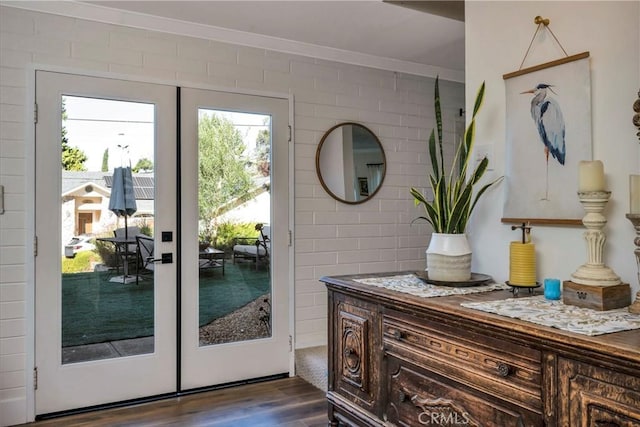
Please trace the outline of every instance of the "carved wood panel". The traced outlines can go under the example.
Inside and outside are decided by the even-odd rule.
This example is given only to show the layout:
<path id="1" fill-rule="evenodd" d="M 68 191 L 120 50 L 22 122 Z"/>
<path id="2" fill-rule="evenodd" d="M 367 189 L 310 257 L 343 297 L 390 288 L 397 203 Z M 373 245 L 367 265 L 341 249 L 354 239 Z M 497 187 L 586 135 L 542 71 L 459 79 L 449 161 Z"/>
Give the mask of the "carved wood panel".
<path id="1" fill-rule="evenodd" d="M 558 362 L 559 376 L 559 386 L 562 398 L 560 401 L 559 418 L 559 425 L 576 425 L 594 427 L 635 427 L 640 426 L 640 378 L 625 375 L 579 362 L 561 358 Z"/>
<path id="2" fill-rule="evenodd" d="M 363 391 L 367 392 L 367 388 L 368 380 L 367 376 L 368 368 L 368 362 L 366 356 L 366 350 L 368 347 L 367 332 L 368 326 L 367 319 L 362 318 L 351 313 L 341 311 L 339 315 L 339 321 L 341 334 L 339 349 L 342 361 L 341 365 L 342 379 Z"/>
<path id="3" fill-rule="evenodd" d="M 377 391 L 380 387 L 378 362 L 380 355 L 374 349 L 379 341 L 374 338 L 374 334 L 379 334 L 379 327 L 375 327 L 377 315 L 375 307 L 370 307 L 365 303 L 347 298 L 337 302 L 334 314 L 335 318 L 335 326 L 333 334 L 333 342 L 330 346 L 334 359 L 334 389 L 347 399 L 359 406 L 374 413 L 378 412 Z"/>

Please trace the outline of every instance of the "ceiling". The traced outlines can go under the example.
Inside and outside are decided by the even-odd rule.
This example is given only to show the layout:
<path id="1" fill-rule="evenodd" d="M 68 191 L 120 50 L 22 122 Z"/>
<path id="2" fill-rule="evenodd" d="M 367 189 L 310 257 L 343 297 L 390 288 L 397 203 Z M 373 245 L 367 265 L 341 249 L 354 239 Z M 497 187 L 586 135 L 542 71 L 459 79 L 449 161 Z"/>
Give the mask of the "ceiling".
<path id="1" fill-rule="evenodd" d="M 45 2 L 3 1 L 3 4 L 72 16 L 190 35 L 248 45 L 352 63 L 414 74 L 434 76 L 438 74 L 444 79 L 464 81 L 464 1 L 325 0 L 253 1 L 238 0 L 233 1 L 119 1 Z"/>
<path id="2" fill-rule="evenodd" d="M 402 2 L 406 7 L 377 0 L 343 1 L 237 1 L 94 1 L 89 3 L 103 6 L 234 30 L 365 54 L 459 71 L 464 71 L 464 22 L 435 14 L 455 16 L 459 18 L 460 5 L 464 2 L 448 1 L 414 1 Z"/>

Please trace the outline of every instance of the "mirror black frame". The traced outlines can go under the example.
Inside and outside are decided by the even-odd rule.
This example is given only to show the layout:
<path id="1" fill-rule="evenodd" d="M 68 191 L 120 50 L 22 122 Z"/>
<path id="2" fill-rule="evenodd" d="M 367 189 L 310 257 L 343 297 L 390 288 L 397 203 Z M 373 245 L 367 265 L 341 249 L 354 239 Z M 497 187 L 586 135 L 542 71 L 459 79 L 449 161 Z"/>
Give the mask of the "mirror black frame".
<path id="1" fill-rule="evenodd" d="M 316 173 L 323 188 L 332 198 L 346 204 L 360 204 L 369 200 L 378 193 L 384 182 L 386 175 L 387 168 L 386 155 L 383 147 L 379 139 L 375 133 L 365 126 L 359 123 L 353 122 L 343 122 L 338 124 L 337 124 L 325 132 L 316 150 Z M 328 136 L 336 129 L 346 125 L 351 125 L 361 128 L 370 134 L 378 145 L 380 149 L 382 159 L 382 163 L 384 166 L 382 176 L 379 184 L 375 190 L 371 192 L 364 198 L 360 200 L 352 201 L 346 200 L 338 196 L 334 193 L 329 188 L 323 178 L 320 167 L 320 154 L 323 146 Z"/>

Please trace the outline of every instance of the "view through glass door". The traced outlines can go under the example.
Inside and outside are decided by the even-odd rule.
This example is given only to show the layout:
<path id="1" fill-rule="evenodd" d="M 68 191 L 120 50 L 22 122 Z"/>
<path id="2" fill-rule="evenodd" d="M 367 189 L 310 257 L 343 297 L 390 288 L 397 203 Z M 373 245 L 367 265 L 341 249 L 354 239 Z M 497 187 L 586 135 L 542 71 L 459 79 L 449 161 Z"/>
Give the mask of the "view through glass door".
<path id="1" fill-rule="evenodd" d="M 40 71 L 35 74 L 38 120 L 36 125 L 35 210 L 38 254 L 35 259 L 36 347 L 37 388 L 35 398 L 37 415 L 145 397 L 245 379 L 288 373 L 291 358 L 289 339 L 289 180 L 288 100 L 274 98 L 182 89 L 182 164 L 177 165 L 177 87 Z M 178 262 L 181 266 L 181 319 L 177 318 Z M 181 238 L 177 232 L 178 182 L 181 182 Z M 182 251 L 177 253 L 179 236 Z"/>
<path id="2" fill-rule="evenodd" d="M 173 87 L 38 71 L 36 78 L 36 98 L 39 116 L 36 129 L 36 233 L 38 240 L 36 263 L 36 362 L 38 377 L 36 396 L 36 415 L 170 392 L 176 389 L 176 354 L 175 307 L 176 275 L 175 264 L 157 264 L 146 261 L 160 252 L 174 253 L 175 242 L 160 242 L 160 231 L 175 231 L 176 181 L 175 175 L 176 91 Z"/>
<path id="3" fill-rule="evenodd" d="M 288 101 L 284 99 L 190 89 L 181 89 L 182 118 L 182 292 L 183 296 L 182 353 L 182 388 L 186 389 L 284 373 L 288 373 L 290 364 L 288 305 L 288 222 Z"/>

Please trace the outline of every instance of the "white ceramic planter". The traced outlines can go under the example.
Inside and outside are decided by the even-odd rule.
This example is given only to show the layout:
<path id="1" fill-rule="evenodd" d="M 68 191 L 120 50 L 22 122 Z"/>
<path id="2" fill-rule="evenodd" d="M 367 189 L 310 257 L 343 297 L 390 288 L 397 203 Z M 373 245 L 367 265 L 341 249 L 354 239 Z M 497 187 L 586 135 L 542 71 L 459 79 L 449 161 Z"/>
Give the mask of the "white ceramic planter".
<path id="1" fill-rule="evenodd" d="M 428 276 L 432 280 L 457 282 L 468 281 L 471 277 L 471 249 L 465 234 L 452 234 L 432 233 L 431 240 L 426 252 Z"/>

